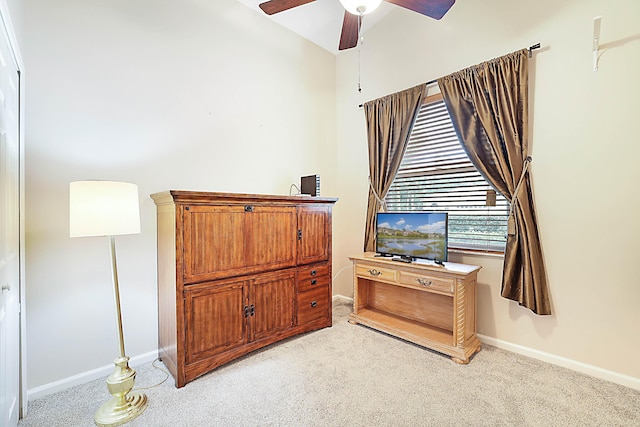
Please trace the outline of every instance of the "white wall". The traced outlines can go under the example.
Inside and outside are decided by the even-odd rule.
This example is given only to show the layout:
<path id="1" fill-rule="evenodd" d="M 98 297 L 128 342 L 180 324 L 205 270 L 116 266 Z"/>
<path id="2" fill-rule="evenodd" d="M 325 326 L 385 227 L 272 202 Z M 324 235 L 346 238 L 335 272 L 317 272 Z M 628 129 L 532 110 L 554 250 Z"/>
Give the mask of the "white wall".
<path id="1" fill-rule="evenodd" d="M 28 387 L 33 389 L 111 364 L 118 353 L 107 241 L 99 238 L 70 239 L 68 235 L 68 184 L 73 180 L 94 179 L 122 180 L 138 184 L 140 190 L 142 234 L 116 238 L 127 355 L 138 356 L 157 350 L 155 207 L 148 194 L 171 189 L 286 194 L 301 175 L 320 173 L 324 195 L 332 195 L 336 136 L 335 115 L 335 57 L 234 0 L 133 1 L 125 0 L 25 0 L 24 5 L 24 56 L 27 70 L 26 129 L 26 244 Z"/>
<path id="2" fill-rule="evenodd" d="M 638 126 L 640 111 L 640 2 L 634 0 L 541 1 L 529 4 L 507 0 L 457 2 L 443 20 L 436 21 L 399 8 L 367 33 L 361 52 L 362 95 L 357 93 L 357 51 L 350 51 L 337 55 L 339 179 L 350 184 L 341 186 L 338 195 L 341 199 L 334 231 L 338 237 L 338 254 L 343 258 L 361 250 L 368 175 L 363 111 L 357 107 L 359 103 L 383 96 L 540 42 L 542 46 L 530 63 L 532 137 L 531 144 L 533 183 L 554 316 L 540 317 L 499 296 L 502 259 L 454 254 L 451 260 L 484 266 L 479 276 L 478 329 L 486 337 L 608 371 L 639 380 L 640 368 L 635 357 L 640 351 L 637 329 L 640 324 L 640 293 L 635 264 L 640 253 L 640 198 L 635 184 L 640 182 Z M 602 14 L 600 71 L 592 71 L 592 42 L 593 18 Z M 348 268 L 337 279 L 336 292 L 351 296 L 351 273 Z"/>

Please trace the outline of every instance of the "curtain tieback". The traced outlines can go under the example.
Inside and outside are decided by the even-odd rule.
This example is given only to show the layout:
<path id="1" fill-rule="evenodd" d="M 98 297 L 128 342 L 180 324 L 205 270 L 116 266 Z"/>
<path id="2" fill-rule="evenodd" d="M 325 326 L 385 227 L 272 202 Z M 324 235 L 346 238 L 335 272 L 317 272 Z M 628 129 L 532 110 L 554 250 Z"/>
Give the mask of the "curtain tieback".
<path id="1" fill-rule="evenodd" d="M 386 208 L 387 208 L 385 200 L 381 199 L 379 195 L 374 187 L 370 175 L 368 178 L 370 188 L 378 204 L 382 210 L 382 212 L 386 212 Z"/>
<path id="2" fill-rule="evenodd" d="M 532 157 L 528 155 L 525 159 L 522 172 L 519 180 L 512 197 L 508 218 L 508 235 L 514 235 L 516 234 L 515 209 L 514 209 L 516 204 L 519 192 L 525 176 L 528 170 L 529 166 L 532 161 Z"/>

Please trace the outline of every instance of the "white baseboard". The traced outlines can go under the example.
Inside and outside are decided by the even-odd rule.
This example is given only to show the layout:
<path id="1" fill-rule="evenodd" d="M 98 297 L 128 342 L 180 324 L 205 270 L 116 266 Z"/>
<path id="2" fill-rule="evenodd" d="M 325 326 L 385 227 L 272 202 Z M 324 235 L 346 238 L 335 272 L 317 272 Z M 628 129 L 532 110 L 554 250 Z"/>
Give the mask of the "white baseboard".
<path id="1" fill-rule="evenodd" d="M 109 376 L 114 371 L 114 364 L 109 365 L 98 368 L 57 381 L 27 390 L 27 401 L 31 401 L 60 391 L 101 378 Z M 157 350 L 155 350 L 144 354 L 132 357 L 129 362 L 131 367 L 135 367 L 147 363 L 153 362 L 158 356 Z"/>
<path id="2" fill-rule="evenodd" d="M 555 355 L 508 342 L 491 337 L 477 334 L 481 342 L 501 349 L 533 358 L 548 363 L 559 366 L 597 378 L 638 390 L 640 390 L 640 378 L 633 377 L 604 369 L 566 358 Z"/>
<path id="3" fill-rule="evenodd" d="M 637 378 L 607 370 L 559 356 L 526 347 L 484 335 L 477 334 L 481 342 L 511 352 L 529 357 L 548 363 L 559 366 L 597 378 L 638 390 L 640 390 L 640 378 Z M 332 300 L 337 301 L 353 303 L 353 298 L 340 295 L 334 295 Z"/>
<path id="4" fill-rule="evenodd" d="M 339 301 L 347 303 L 353 303 L 353 298 L 340 295 L 333 295 L 332 300 L 335 301 Z"/>

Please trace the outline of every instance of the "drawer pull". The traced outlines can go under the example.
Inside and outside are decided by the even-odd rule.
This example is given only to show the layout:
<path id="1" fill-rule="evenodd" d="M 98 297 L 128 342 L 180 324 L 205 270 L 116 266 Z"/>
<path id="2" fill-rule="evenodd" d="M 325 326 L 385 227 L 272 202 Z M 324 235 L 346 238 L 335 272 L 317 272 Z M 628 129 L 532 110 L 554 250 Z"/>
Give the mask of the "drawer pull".
<path id="1" fill-rule="evenodd" d="M 372 276 L 376 277 L 382 274 L 383 273 L 375 269 L 369 269 L 368 271 Z"/>
<path id="2" fill-rule="evenodd" d="M 317 305 L 317 301 L 312 301 L 310 304 L 311 307 L 316 307 Z"/>
<path id="3" fill-rule="evenodd" d="M 317 270 L 311 270 L 310 273 L 311 276 L 315 276 L 317 274 Z"/>
<path id="4" fill-rule="evenodd" d="M 417 278 L 416 281 L 421 285 L 425 286 L 429 286 L 433 283 L 432 282 L 431 280 L 427 280 L 422 278 Z"/>
<path id="5" fill-rule="evenodd" d="M 316 285 L 317 283 L 317 279 L 313 279 L 312 281 L 311 279 L 311 285 Z"/>

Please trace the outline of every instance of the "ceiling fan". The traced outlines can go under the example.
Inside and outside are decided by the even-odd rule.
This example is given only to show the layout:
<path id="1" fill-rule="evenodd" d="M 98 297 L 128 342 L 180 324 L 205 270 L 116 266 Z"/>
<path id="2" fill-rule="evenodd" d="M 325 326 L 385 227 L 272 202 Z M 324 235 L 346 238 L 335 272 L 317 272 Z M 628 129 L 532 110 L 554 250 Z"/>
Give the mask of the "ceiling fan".
<path id="1" fill-rule="evenodd" d="M 339 46 L 339 50 L 343 50 L 355 47 L 358 42 L 362 16 L 371 12 L 379 6 L 382 0 L 339 0 L 345 9 L 345 12 Z M 386 2 L 394 4 L 438 20 L 442 18 L 452 6 L 456 0 L 385 0 Z M 271 15 L 296 7 L 315 1 L 316 0 L 269 0 L 258 5 L 266 14 Z"/>

